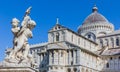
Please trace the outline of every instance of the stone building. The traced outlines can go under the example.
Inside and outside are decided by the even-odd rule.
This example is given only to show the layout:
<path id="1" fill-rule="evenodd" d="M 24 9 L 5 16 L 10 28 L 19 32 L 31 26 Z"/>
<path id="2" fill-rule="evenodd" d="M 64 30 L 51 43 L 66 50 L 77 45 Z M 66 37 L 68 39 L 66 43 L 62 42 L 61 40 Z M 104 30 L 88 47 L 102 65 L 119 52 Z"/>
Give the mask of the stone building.
<path id="1" fill-rule="evenodd" d="M 35 67 L 41 72 L 120 72 L 120 34 L 120 30 L 118 30 L 114 31 L 114 25 L 107 20 L 102 14 L 98 13 L 98 9 L 95 5 L 92 9 L 92 13 L 84 20 L 83 24 L 79 27 L 78 28 L 78 32 L 75 32 L 70 29 L 63 26 L 57 21 L 56 25 L 50 30 L 48 32 L 48 42 L 44 43 L 37 44 L 31 45 L 31 49 L 30 52 L 33 56 L 35 59 L 35 61 L 38 65 Z"/>

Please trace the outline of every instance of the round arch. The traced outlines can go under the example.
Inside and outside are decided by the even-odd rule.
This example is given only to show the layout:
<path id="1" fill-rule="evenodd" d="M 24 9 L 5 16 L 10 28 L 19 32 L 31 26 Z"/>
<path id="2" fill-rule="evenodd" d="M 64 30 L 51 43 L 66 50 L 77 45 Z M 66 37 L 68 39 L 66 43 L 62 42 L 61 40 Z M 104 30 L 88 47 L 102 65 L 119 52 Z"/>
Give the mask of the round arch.
<path id="1" fill-rule="evenodd" d="M 90 32 L 89 32 L 85 34 L 85 37 L 93 41 L 97 40 L 96 39 L 96 35 L 94 33 Z"/>

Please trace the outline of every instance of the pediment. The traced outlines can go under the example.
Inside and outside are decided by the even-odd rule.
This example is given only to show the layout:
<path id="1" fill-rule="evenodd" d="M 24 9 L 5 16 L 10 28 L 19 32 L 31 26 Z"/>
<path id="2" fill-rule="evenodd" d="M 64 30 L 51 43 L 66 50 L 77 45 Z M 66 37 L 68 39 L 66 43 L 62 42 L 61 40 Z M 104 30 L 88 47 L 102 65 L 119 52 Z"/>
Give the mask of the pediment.
<path id="1" fill-rule="evenodd" d="M 61 42 L 63 43 L 53 43 L 48 45 L 48 49 L 68 49 L 68 47 L 65 42 Z"/>

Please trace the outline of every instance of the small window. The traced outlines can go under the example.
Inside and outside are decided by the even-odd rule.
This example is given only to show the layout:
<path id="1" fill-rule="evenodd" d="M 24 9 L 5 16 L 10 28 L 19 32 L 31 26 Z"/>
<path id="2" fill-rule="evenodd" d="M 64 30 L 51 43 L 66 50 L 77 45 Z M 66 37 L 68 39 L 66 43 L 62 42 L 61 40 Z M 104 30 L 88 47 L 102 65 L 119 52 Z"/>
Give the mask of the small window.
<path id="1" fill-rule="evenodd" d="M 58 29 L 60 29 L 60 26 L 58 26 Z"/>
<path id="2" fill-rule="evenodd" d="M 73 50 L 71 50 L 71 54 L 73 58 Z"/>
<path id="3" fill-rule="evenodd" d="M 110 57 L 110 60 L 112 60 L 112 57 Z"/>
<path id="4" fill-rule="evenodd" d="M 89 33 L 88 38 L 91 38 L 91 35 Z"/>
<path id="5" fill-rule="evenodd" d="M 109 68 L 109 63 L 107 63 L 106 66 L 106 68 Z"/>
<path id="6" fill-rule="evenodd" d="M 56 41 L 59 41 L 59 33 L 57 33 L 56 36 Z"/>
<path id="7" fill-rule="evenodd" d="M 116 46 L 119 46 L 119 39 L 117 37 L 116 42 Z"/>

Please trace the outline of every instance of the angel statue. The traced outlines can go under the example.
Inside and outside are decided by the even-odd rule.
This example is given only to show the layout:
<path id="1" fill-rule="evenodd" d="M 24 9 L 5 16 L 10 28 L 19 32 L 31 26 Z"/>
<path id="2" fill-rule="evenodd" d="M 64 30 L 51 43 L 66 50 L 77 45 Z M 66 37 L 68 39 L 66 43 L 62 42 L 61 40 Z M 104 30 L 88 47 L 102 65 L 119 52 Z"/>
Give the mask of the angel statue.
<path id="1" fill-rule="evenodd" d="M 35 21 L 31 19 L 29 15 L 30 13 L 31 7 L 30 7 L 27 9 L 22 22 L 21 23 L 21 27 L 19 27 L 19 25 L 20 21 L 16 18 L 13 18 L 11 23 L 12 25 L 12 29 L 11 30 L 14 35 L 13 43 L 13 47 L 12 50 L 9 55 L 7 59 L 9 59 L 10 62 L 10 60 L 20 63 L 23 61 L 32 61 L 32 57 L 29 53 L 28 55 L 30 47 L 30 46 L 28 42 L 28 38 L 32 38 L 33 36 L 32 31 L 33 29 L 36 25 Z"/>

